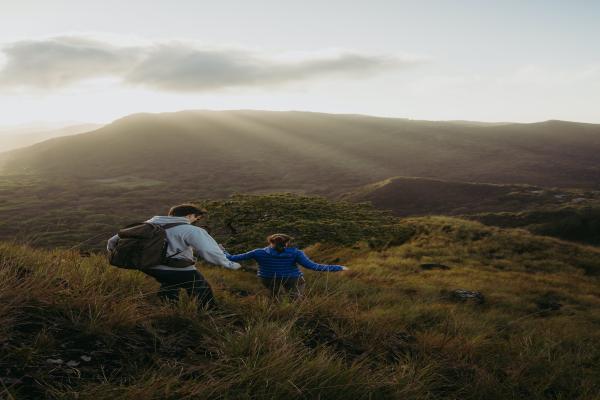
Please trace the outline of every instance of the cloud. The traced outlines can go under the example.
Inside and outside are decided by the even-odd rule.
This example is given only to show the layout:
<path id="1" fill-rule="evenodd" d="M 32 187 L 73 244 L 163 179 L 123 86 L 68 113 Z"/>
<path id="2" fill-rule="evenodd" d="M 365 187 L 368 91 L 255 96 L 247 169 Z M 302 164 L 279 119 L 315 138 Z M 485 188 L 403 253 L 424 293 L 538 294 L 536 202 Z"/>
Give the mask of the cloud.
<path id="1" fill-rule="evenodd" d="M 119 75 L 128 70 L 129 66 L 139 60 L 139 49 L 120 48 L 106 43 L 85 38 L 73 37 L 58 37 L 40 41 L 21 41 L 13 43 L 3 48 L 6 61 L 4 66 L 0 73 L 0 85 L 6 87 L 17 86 L 27 86 L 48 89 L 66 86 L 82 80 L 100 77 Z"/>
<path id="2" fill-rule="evenodd" d="M 418 63 L 419 59 L 409 58 L 404 59 L 353 53 L 337 53 L 329 55 L 308 55 L 301 59 L 288 60 L 278 59 L 261 53 L 231 48 L 204 48 L 186 43 L 174 42 L 129 46 L 118 46 L 109 42 L 75 36 L 62 36 L 45 39 L 13 42 L 3 47 L 2 51 L 6 59 L 5 65 L 0 71 L 0 87 L 30 87 L 44 89 L 54 89 L 72 85 L 85 80 L 108 77 L 120 79 L 121 83 L 168 91 L 183 92 L 203 91 L 233 87 L 275 85 L 333 75 L 365 76 L 390 68 L 408 67 Z"/>

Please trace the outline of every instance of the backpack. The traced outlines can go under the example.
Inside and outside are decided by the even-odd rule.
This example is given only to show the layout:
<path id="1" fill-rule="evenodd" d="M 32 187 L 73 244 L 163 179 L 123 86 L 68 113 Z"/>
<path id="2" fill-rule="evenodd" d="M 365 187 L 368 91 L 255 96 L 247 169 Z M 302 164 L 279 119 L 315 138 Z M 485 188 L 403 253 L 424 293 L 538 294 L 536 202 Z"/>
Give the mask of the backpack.
<path id="1" fill-rule="evenodd" d="M 118 232 L 119 239 L 115 248 L 108 253 L 108 262 L 112 265 L 120 268 L 141 270 L 158 265 L 165 265 L 178 268 L 190 266 L 194 264 L 193 260 L 173 258 L 180 252 L 168 257 L 166 255 L 168 244 L 166 230 L 187 223 L 175 223 L 160 225 L 147 222 L 131 224 Z"/>

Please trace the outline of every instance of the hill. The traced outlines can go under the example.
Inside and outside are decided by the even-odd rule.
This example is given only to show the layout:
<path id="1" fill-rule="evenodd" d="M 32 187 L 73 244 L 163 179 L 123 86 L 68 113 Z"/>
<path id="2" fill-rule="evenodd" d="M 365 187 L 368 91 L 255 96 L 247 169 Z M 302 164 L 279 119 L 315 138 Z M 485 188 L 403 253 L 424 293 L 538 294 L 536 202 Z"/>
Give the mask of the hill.
<path id="1" fill-rule="evenodd" d="M 224 200 L 197 199 L 197 203 L 209 210 L 209 218 L 206 229 L 235 250 L 240 250 L 239 245 L 249 241 L 262 243 L 265 237 L 273 231 L 285 230 L 293 235 L 301 231 L 305 237 L 312 234 L 312 242 L 299 241 L 304 245 L 317 241 L 350 244 L 361 237 L 374 245 L 397 242 L 405 235 L 393 227 L 398 220 L 387 212 L 373 209 L 370 205 L 344 202 L 332 203 L 324 198 L 283 194 L 264 195 L 237 195 Z M 74 188 L 70 188 L 71 197 L 39 198 L 21 213 L 7 213 L 0 226 L 7 228 L 0 231 L 0 239 L 26 243 L 32 246 L 74 248 L 86 250 L 104 250 L 107 239 L 121 227 L 136 221 L 145 220 L 155 214 L 165 215 L 171 205 L 167 202 L 162 209 L 156 209 L 154 205 L 159 199 L 148 197 L 138 197 L 139 192 L 128 193 L 131 200 L 120 207 L 110 202 L 112 198 L 109 192 L 104 198 L 93 192 L 87 197 L 78 196 Z M 24 198 L 30 194 L 18 193 L 17 198 Z M 37 209 L 49 211 L 45 213 L 35 213 Z M 17 208 L 20 204 L 8 204 Z M 379 232 L 385 227 L 385 232 Z"/>
<path id="2" fill-rule="evenodd" d="M 102 124 L 89 124 L 75 124 L 57 127 L 47 127 L 36 124 L 32 126 L 27 126 L 11 128 L 0 128 L 0 153 L 18 148 L 32 145 L 52 138 L 77 134 L 91 131 L 100 128 Z"/>
<path id="3" fill-rule="evenodd" d="M 343 196 L 347 201 L 368 202 L 377 208 L 389 210 L 398 216 L 439 215 L 455 215 L 477 220 L 486 224 L 503 227 L 524 228 L 541 235 L 547 235 L 596 245 L 600 244 L 600 191 L 589 190 L 548 188 L 528 185 L 490 184 L 481 183 L 448 181 L 422 178 L 396 177 L 362 187 Z"/>
<path id="4" fill-rule="evenodd" d="M 43 251 L 6 243 L 0 244 L 0 376 L 3 396 L 22 399 L 42 397 L 92 399 L 137 398 L 303 398 L 358 399 L 400 398 L 423 399 L 559 399 L 589 399 L 598 397 L 600 296 L 599 287 L 600 253 L 595 249 L 532 235 L 524 231 L 490 228 L 475 222 L 443 217 L 423 217 L 397 222 L 399 231 L 407 233 L 400 242 L 373 246 L 368 240 L 374 233 L 354 223 L 321 237 L 318 229 L 297 233 L 299 241 L 308 246 L 307 251 L 316 261 L 344 263 L 352 269 L 344 274 L 307 273 L 308 297 L 299 303 L 269 301 L 253 274 L 199 266 L 215 288 L 220 309 L 215 312 L 198 311 L 184 298 L 176 306 L 161 305 L 153 294 L 157 284 L 140 273 L 109 268 L 101 255 L 81 258 L 78 252 L 53 250 Z M 269 219 L 244 222 L 235 228 L 237 233 L 217 233 L 232 246 L 248 249 L 262 244 L 262 236 L 253 232 L 274 229 Z M 352 209 L 335 203 L 307 200 L 307 208 L 330 215 L 330 225 L 352 220 Z M 272 212 L 273 197 L 251 201 L 260 216 Z M 242 197 L 231 209 L 251 214 Z M 463 298 L 458 289 L 482 292 L 478 298 Z M 426 269 L 423 264 L 444 264 L 447 269 Z M 387 227 L 379 230 L 384 237 L 394 225 L 390 219 Z M 217 218 L 226 221 L 225 203 Z M 322 244 L 323 237 L 334 239 Z"/>
<path id="5" fill-rule="evenodd" d="M 345 199 L 353 201 L 368 201 L 378 208 L 391 210 L 395 215 L 402 216 L 427 215 L 459 215 L 480 212 L 513 211 L 549 205 L 564 204 L 572 200 L 586 195 L 583 191 L 571 192 L 564 190 L 543 188 L 529 185 L 492 184 L 486 183 L 447 181 L 443 180 L 411 177 L 394 177 L 362 187 L 345 195 Z"/>
<path id="6" fill-rule="evenodd" d="M 103 245 L 96 237 L 115 231 L 118 227 L 163 211 L 174 204 L 196 199 L 224 199 L 235 193 L 258 194 L 280 192 L 315 195 L 358 202 L 369 201 L 381 209 L 389 209 L 400 215 L 446 214 L 455 215 L 534 211 L 550 206 L 561 206 L 597 190 L 600 174 L 597 161 L 600 133 L 600 126 L 556 121 L 533 124 L 487 124 L 459 122 L 434 122 L 360 116 L 296 112 L 240 111 L 188 111 L 176 113 L 132 115 L 88 133 L 52 139 L 29 147 L 1 154 L 5 163 L 4 174 L 0 176 L 0 240 L 16 240 L 38 246 L 76 246 L 84 242 L 84 247 L 99 248 Z M 557 235 L 564 238 L 577 237 L 596 245 L 596 239 L 587 240 L 588 232 L 597 232 L 596 223 L 586 217 L 578 234 Z M 501 226 L 530 226 L 509 224 L 504 217 L 475 217 L 485 222 L 498 221 Z M 389 178 L 407 173 L 435 178 Z M 531 231 L 557 233 L 556 225 Z M 539 186 L 551 182 L 553 189 Z"/>
<path id="7" fill-rule="evenodd" d="M 477 213 L 467 217 L 489 225 L 514 228 L 524 228 L 536 234 L 556 237 L 567 240 L 580 242 L 600 246 L 600 204 L 596 202 L 591 205 L 569 205 L 527 210 L 515 212 L 497 212 Z"/>
<path id="8" fill-rule="evenodd" d="M 53 139 L 6 155 L 5 173 L 68 177 L 84 179 L 118 179 L 122 177 L 157 180 L 162 182 L 194 180 L 207 191 L 245 192 L 255 190 L 284 191 L 308 191 L 319 194 L 342 193 L 356 187 L 400 175 L 464 181 L 597 188 L 600 177 L 597 154 L 600 150 L 600 125 L 551 121 L 529 124 L 477 124 L 419 121 L 351 115 L 340 115 L 300 112 L 241 111 L 189 111 L 159 114 L 138 114 L 123 118 L 90 133 Z"/>

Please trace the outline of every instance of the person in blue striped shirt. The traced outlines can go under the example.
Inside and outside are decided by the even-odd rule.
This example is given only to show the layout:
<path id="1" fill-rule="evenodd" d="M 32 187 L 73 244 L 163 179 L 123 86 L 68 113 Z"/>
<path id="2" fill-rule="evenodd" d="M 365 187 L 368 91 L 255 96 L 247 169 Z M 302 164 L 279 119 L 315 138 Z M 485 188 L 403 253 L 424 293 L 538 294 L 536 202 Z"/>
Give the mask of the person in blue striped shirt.
<path id="1" fill-rule="evenodd" d="M 289 293 L 291 297 L 296 298 L 302 297 L 305 283 L 302 272 L 297 265 L 316 271 L 334 272 L 347 270 L 347 267 L 339 265 L 328 265 L 316 263 L 309 259 L 303 251 L 291 246 L 292 237 L 279 233 L 271 235 L 267 238 L 268 246 L 264 248 L 259 248 L 242 254 L 232 255 L 225 251 L 224 252 L 228 260 L 235 262 L 254 259 L 258 264 L 258 276 L 265 287 L 269 289 L 274 297 L 284 291 Z"/>

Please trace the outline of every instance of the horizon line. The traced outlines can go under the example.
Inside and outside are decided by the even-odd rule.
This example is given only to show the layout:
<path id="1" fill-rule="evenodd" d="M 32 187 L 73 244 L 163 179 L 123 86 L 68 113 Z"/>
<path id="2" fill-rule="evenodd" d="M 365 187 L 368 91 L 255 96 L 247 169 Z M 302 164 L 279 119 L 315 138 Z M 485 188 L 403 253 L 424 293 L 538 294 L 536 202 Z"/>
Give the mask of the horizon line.
<path id="1" fill-rule="evenodd" d="M 600 124 L 600 122 L 593 122 L 569 120 L 554 118 L 524 122 L 514 121 L 497 121 L 475 120 L 461 118 L 457 119 L 426 119 L 384 115 L 358 113 L 344 112 L 331 112 L 308 110 L 294 109 L 282 110 L 241 108 L 221 109 L 199 108 L 197 109 L 183 109 L 175 111 L 140 111 L 127 114 L 108 120 L 85 121 L 71 120 L 67 121 L 63 120 L 35 120 L 14 124 L 0 124 L 0 130 L 14 129 L 37 125 L 59 125 L 54 127 L 55 129 L 84 124 L 101 124 L 108 125 L 122 119 L 137 115 L 149 115 L 172 114 L 190 112 L 261 112 L 284 113 L 303 113 L 320 114 L 344 116 L 354 116 L 385 119 L 393 119 L 418 122 L 449 123 L 477 124 L 496 125 L 521 124 L 532 124 L 548 122 L 559 122 L 583 124 L 596 125 Z"/>

